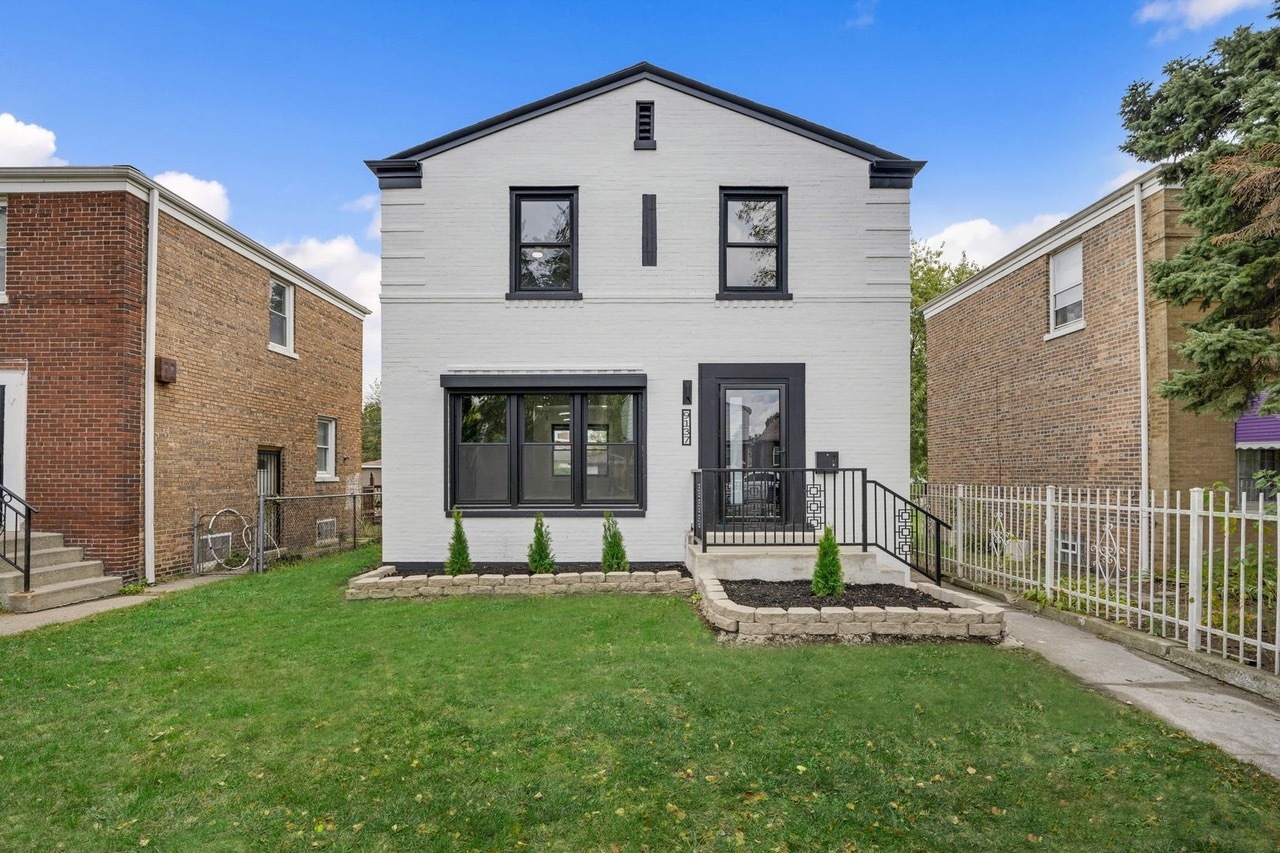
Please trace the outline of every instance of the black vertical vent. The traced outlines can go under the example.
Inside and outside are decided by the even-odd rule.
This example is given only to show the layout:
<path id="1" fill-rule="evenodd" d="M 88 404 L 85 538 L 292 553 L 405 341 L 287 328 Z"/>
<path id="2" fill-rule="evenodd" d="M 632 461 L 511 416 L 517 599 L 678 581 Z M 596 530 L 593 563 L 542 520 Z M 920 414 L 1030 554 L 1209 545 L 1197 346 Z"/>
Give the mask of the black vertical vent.
<path id="1" fill-rule="evenodd" d="M 635 149 L 656 149 L 656 143 L 654 132 L 654 101 L 636 101 L 636 135 L 634 145 Z"/>
<path id="2" fill-rule="evenodd" d="M 642 194 L 642 266 L 657 266 L 657 260 L 656 194 Z"/>

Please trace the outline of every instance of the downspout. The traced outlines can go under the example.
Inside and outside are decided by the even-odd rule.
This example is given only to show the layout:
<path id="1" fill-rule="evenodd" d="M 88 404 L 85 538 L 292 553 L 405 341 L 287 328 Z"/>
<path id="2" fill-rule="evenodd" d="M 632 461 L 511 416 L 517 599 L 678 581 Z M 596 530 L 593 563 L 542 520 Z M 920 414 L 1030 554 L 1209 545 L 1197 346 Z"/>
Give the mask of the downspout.
<path id="1" fill-rule="evenodd" d="M 154 585 L 156 581 L 155 572 L 155 383 L 153 374 L 156 355 L 157 280 L 158 266 L 159 189 L 154 186 L 150 189 L 148 208 L 148 234 L 146 282 L 144 363 L 144 423 L 143 428 L 144 566 L 146 584 Z"/>
<path id="2" fill-rule="evenodd" d="M 1151 551 L 1150 508 L 1149 421 L 1149 379 L 1148 372 L 1147 319 L 1142 198 L 1142 181 L 1138 180 L 1133 189 L 1133 204 L 1135 220 L 1135 255 L 1138 320 L 1139 379 L 1140 401 L 1140 482 L 1141 488 L 1139 506 L 1140 535 L 1139 540 L 1139 572 L 1147 571 Z"/>

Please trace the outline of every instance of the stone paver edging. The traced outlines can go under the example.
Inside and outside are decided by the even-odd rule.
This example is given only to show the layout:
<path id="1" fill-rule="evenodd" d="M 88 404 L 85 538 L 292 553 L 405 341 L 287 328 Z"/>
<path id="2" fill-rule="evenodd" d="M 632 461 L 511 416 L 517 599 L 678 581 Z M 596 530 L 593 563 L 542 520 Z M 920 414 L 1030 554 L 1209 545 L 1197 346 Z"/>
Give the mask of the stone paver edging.
<path id="1" fill-rule="evenodd" d="M 472 574 L 454 575 L 395 575 L 395 566 L 387 565 L 355 577 L 349 582 L 346 598 L 352 600 L 421 597 L 428 598 L 465 595 L 556 595 L 579 593 L 686 594 L 694 592 L 694 581 L 676 570 L 605 573 L 601 572 L 573 572 L 531 575 Z"/>
<path id="2" fill-rule="evenodd" d="M 711 577 L 699 577 L 697 583 L 703 614 L 712 625 L 745 641 L 764 641 L 777 638 L 830 638 L 846 642 L 896 641 L 914 639 L 977 639 L 998 643 L 1004 636 L 1004 609 L 967 594 L 926 583 L 914 584 L 917 590 L 945 602 L 959 606 L 954 608 L 862 607 L 785 608 L 767 607 L 754 608 L 733 603 L 719 580 Z"/>

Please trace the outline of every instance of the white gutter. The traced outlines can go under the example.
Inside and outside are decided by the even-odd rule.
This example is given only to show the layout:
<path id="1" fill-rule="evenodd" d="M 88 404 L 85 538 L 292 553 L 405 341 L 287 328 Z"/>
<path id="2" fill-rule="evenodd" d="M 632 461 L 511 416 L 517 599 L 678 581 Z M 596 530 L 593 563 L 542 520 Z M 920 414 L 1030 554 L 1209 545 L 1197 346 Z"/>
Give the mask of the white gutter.
<path id="1" fill-rule="evenodd" d="M 152 585 L 156 583 L 155 568 L 155 391 L 154 368 L 156 353 L 156 323 L 157 307 L 158 241 L 160 195 L 158 187 L 152 186 L 149 193 L 148 208 L 148 233 L 145 312 L 144 379 L 143 469 L 144 521 L 144 563 L 146 584 Z"/>
<path id="2" fill-rule="evenodd" d="M 1139 378 L 1140 400 L 1140 482 L 1141 488 L 1139 509 L 1140 519 L 1139 565 L 1143 571 L 1147 567 L 1151 549 L 1149 522 L 1150 512 L 1149 417 L 1149 390 L 1147 332 L 1148 334 L 1145 275 L 1143 212 L 1142 207 L 1143 181 L 1139 180 L 1133 186 L 1133 205 L 1135 221 L 1135 255 L 1138 322 Z"/>

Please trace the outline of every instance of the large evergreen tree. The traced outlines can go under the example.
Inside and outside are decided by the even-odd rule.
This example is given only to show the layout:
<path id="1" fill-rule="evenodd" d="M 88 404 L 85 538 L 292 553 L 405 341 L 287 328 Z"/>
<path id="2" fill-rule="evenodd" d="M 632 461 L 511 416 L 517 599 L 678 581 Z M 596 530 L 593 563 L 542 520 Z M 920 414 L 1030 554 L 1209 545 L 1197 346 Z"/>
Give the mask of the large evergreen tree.
<path id="1" fill-rule="evenodd" d="M 1188 340 L 1177 348 L 1190 367 L 1175 371 L 1159 390 L 1196 412 L 1213 411 L 1232 418 L 1246 412 L 1257 394 L 1267 392 L 1266 411 L 1280 412 L 1280 129 L 1280 26 L 1258 31 L 1245 26 L 1216 41 L 1206 57 L 1176 59 L 1165 66 L 1161 84 L 1134 82 L 1123 97 L 1120 113 L 1129 136 L 1121 148 L 1143 161 L 1166 164 L 1161 177 L 1183 187 L 1184 219 L 1197 233 L 1174 258 L 1150 264 L 1152 292 L 1176 305 L 1198 304 L 1205 313 L 1189 326 Z M 1279 1 L 1269 17 L 1280 21 Z"/>
<path id="2" fill-rule="evenodd" d="M 942 250 L 921 242 L 912 241 L 910 256 L 911 316 L 910 321 L 911 343 L 910 366 L 911 404 L 911 444 L 910 448 L 911 474 L 914 479 L 925 479 L 927 475 L 927 400 L 926 377 L 926 327 L 922 311 L 924 304 L 951 289 L 978 271 L 980 267 L 963 255 L 957 264 L 950 264 L 942 259 Z"/>

